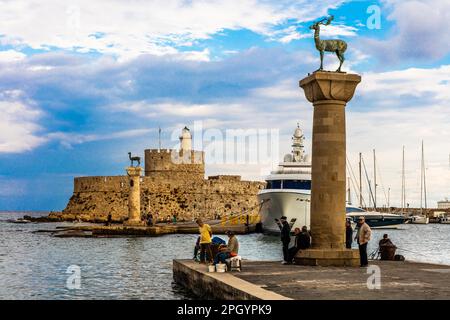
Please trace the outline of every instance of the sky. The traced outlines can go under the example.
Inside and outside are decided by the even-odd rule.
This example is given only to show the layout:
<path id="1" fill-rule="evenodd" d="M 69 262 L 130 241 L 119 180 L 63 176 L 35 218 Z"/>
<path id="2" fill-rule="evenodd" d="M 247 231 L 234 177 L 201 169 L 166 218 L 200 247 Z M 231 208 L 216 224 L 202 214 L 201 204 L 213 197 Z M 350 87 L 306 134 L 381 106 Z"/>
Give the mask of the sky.
<path id="1" fill-rule="evenodd" d="M 373 175 L 372 152 L 376 150 L 379 205 L 386 204 L 389 187 L 391 205 L 400 206 L 402 158 L 402 149 L 405 145 L 406 197 L 411 206 L 420 206 L 421 141 L 424 141 L 428 207 L 436 207 L 436 202 L 450 196 L 450 2 L 446 0 L 401 1 L 393 0 L 370 1 L 242 0 L 185 0 L 73 1 L 69 4 L 54 0 L 0 0 L 0 210 L 63 210 L 72 193 L 74 176 L 122 175 L 128 163 L 128 151 L 143 157 L 144 149 L 158 147 L 158 128 L 161 127 L 161 142 L 164 148 L 175 148 L 181 128 L 200 123 L 203 129 L 199 135 L 224 134 L 231 129 L 276 132 L 278 144 L 269 161 L 253 163 L 221 163 L 211 158 L 207 163 L 207 174 L 240 174 L 245 179 L 262 180 L 290 148 L 291 136 L 298 122 L 305 132 L 307 153 L 311 151 L 312 107 L 306 100 L 297 82 L 319 67 L 319 54 L 315 49 L 311 24 L 330 15 L 334 16 L 332 23 L 321 28 L 321 39 L 344 39 L 348 44 L 343 71 L 361 74 L 362 80 L 353 99 L 347 106 L 347 156 L 353 171 L 358 171 L 358 154 L 362 152 L 369 178 Z M 337 69 L 337 58 L 328 52 L 324 57 L 325 70 Z M 256 147 L 252 145 L 247 148 L 252 153 Z"/>

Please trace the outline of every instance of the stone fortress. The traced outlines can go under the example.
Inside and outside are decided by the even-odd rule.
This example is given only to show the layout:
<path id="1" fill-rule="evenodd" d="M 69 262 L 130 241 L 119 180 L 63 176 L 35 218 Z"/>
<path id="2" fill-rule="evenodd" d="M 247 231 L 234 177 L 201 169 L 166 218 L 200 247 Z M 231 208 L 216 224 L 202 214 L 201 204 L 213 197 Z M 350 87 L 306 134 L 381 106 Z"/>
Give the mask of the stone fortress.
<path id="1" fill-rule="evenodd" d="M 208 219 L 241 214 L 257 214 L 259 210 L 256 194 L 265 186 L 265 182 L 249 181 L 242 181 L 240 176 L 234 175 L 226 175 L 210 176 L 205 180 L 205 171 L 204 152 L 192 150 L 192 137 L 189 129 L 185 126 L 180 137 L 180 150 L 170 149 L 145 149 L 145 176 L 140 177 L 140 194 L 141 214 L 151 213 L 156 219 L 164 220 L 175 215 L 178 221 L 190 221 L 195 218 L 200 217 Z M 129 182 L 127 175 L 122 176 L 107 176 L 75 177 L 74 182 L 74 191 L 65 209 L 61 212 L 51 213 L 48 217 L 66 220 L 77 220 L 93 222 L 105 221 L 110 213 L 114 222 L 124 222 L 128 216 L 128 208 Z"/>

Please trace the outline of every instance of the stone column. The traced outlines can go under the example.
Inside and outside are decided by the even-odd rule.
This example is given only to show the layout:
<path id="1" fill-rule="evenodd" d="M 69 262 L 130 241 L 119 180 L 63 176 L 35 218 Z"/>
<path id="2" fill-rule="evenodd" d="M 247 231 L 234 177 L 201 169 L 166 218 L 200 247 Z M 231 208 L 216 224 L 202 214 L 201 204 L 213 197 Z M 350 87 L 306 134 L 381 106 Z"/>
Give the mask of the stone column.
<path id="1" fill-rule="evenodd" d="M 141 221 L 140 208 L 140 180 L 142 167 L 126 167 L 127 174 L 129 178 L 129 185 L 128 208 L 128 220 L 123 225 L 129 225 L 136 226 L 143 225 L 143 222 Z"/>
<path id="2" fill-rule="evenodd" d="M 300 81 L 300 87 L 304 89 L 306 97 L 314 105 L 312 152 L 311 220 L 312 248 L 298 253 L 295 259 L 298 264 L 329 266 L 359 266 L 359 255 L 357 250 L 345 249 L 346 192 L 346 138 L 345 109 L 346 103 L 350 101 L 361 78 L 359 75 L 333 72 L 316 72 Z"/>

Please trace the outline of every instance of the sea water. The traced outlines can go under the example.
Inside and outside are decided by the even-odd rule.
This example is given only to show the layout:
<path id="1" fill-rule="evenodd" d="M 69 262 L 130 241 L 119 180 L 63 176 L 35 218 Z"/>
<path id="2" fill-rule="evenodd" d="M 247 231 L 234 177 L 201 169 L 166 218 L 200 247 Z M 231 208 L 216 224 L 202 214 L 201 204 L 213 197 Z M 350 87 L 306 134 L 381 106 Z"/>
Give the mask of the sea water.
<path id="1" fill-rule="evenodd" d="M 197 235 L 166 235 L 158 237 L 76 238 L 53 238 L 50 233 L 34 232 L 40 230 L 51 230 L 58 226 L 72 226 L 74 223 L 39 223 L 17 224 L 7 222 L 7 220 L 19 218 L 26 214 L 36 216 L 46 215 L 46 213 L 0 212 L 0 299 L 189 299 L 194 297 L 173 282 L 172 273 L 172 259 L 191 259 Z M 427 225 L 403 225 L 400 230 L 373 230 L 373 236 L 368 249 L 369 253 L 376 249 L 378 241 L 386 232 L 398 248 L 397 253 L 404 255 L 407 260 L 450 265 L 450 225 L 429 224 Z M 240 243 L 240 254 L 244 259 L 261 260 L 282 260 L 281 242 L 278 237 L 259 234 L 237 235 Z"/>

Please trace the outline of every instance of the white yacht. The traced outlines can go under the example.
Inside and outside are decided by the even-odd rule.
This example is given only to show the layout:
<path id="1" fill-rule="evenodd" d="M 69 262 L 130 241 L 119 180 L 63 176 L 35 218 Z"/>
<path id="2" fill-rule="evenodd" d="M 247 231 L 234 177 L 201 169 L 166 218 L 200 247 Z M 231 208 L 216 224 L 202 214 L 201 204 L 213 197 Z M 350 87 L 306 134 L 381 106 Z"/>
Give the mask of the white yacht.
<path id="1" fill-rule="evenodd" d="M 292 228 L 305 226 L 310 227 L 310 205 L 311 183 L 311 166 L 310 157 L 304 154 L 304 135 L 298 124 L 292 138 L 292 152 L 284 156 L 283 162 L 280 163 L 277 169 L 273 171 L 266 179 L 267 184 L 266 188 L 258 193 L 258 200 L 261 204 L 260 216 L 264 232 L 273 233 L 279 233 L 279 229 L 275 221 L 282 216 L 286 216 L 289 220 L 296 219 Z"/>
<path id="2" fill-rule="evenodd" d="M 310 209 L 311 187 L 311 164 L 310 157 L 304 153 L 304 135 L 298 124 L 292 138 L 292 149 L 291 153 L 284 156 L 283 162 L 281 162 L 276 170 L 272 171 L 270 175 L 266 177 L 267 187 L 258 193 L 258 200 L 261 205 L 260 214 L 263 230 L 266 233 L 279 233 L 280 231 L 275 221 L 282 216 L 286 216 L 288 221 L 296 220 L 292 225 L 292 229 L 298 227 L 306 226 L 310 229 Z M 367 222 L 369 226 L 377 228 L 390 228 L 395 227 L 404 223 L 405 219 L 402 215 L 374 212 L 369 212 L 357 207 L 347 204 L 346 209 L 347 218 L 354 224 L 359 216 L 365 216 Z"/>
<path id="3" fill-rule="evenodd" d="M 410 217 L 410 220 L 412 224 L 428 224 L 429 222 L 429 218 L 423 215 L 416 215 L 418 216 L 414 216 Z"/>

